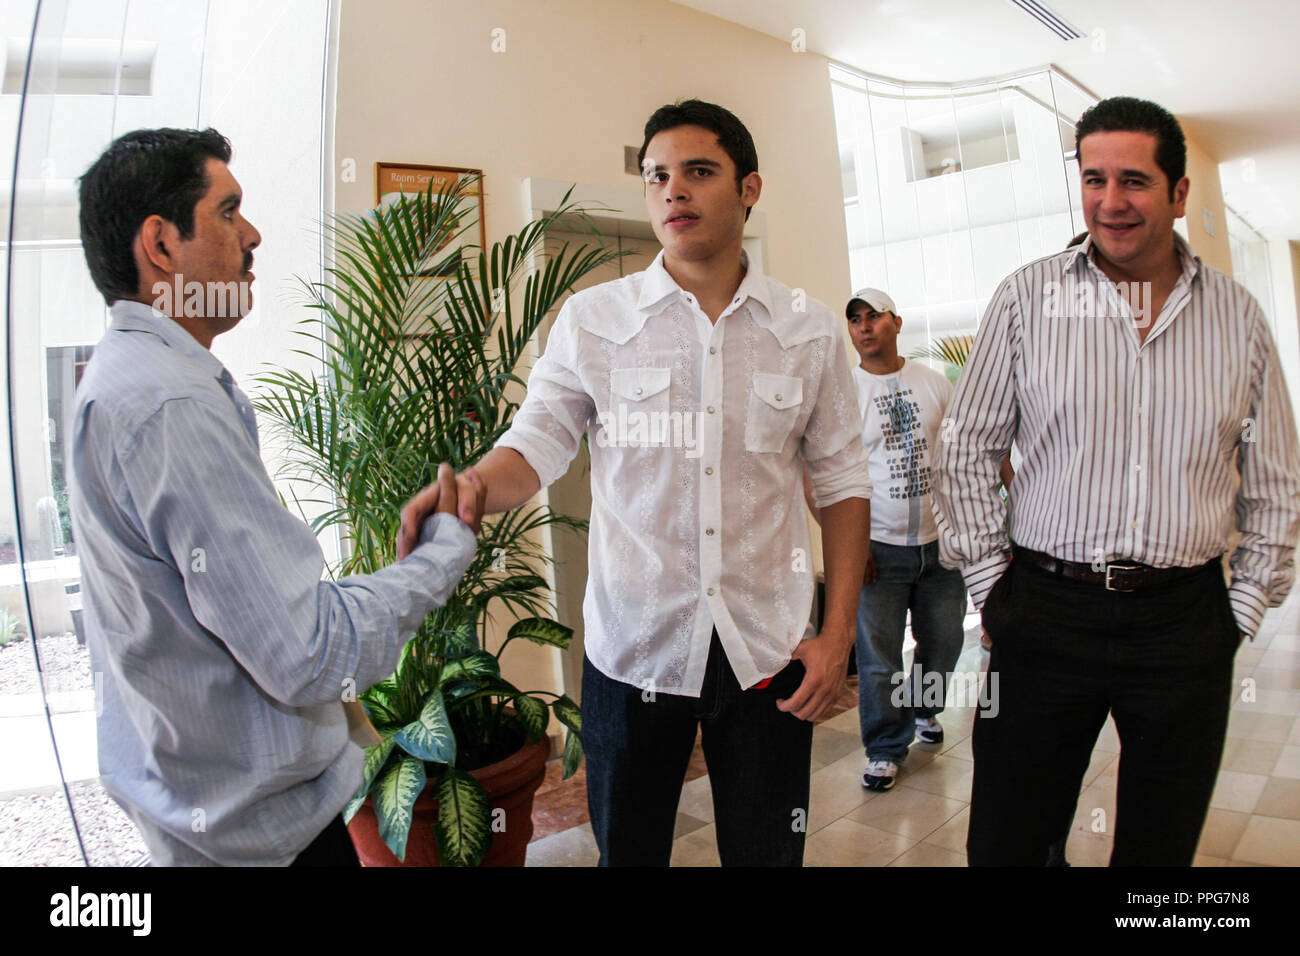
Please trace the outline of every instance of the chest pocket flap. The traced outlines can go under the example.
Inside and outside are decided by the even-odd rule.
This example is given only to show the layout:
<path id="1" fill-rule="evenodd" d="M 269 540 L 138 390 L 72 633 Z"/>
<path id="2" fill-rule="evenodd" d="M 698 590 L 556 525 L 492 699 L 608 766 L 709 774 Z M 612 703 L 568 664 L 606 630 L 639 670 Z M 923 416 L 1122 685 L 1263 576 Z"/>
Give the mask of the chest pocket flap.
<path id="1" fill-rule="evenodd" d="M 800 378 L 768 373 L 755 372 L 753 379 L 753 389 L 760 398 L 775 409 L 782 410 L 800 405 L 803 399 L 802 392 L 803 380 Z"/>
<path id="2" fill-rule="evenodd" d="M 670 386 L 671 368 L 624 368 L 611 370 L 611 388 L 615 398 L 631 402 L 641 402 L 658 395 Z"/>

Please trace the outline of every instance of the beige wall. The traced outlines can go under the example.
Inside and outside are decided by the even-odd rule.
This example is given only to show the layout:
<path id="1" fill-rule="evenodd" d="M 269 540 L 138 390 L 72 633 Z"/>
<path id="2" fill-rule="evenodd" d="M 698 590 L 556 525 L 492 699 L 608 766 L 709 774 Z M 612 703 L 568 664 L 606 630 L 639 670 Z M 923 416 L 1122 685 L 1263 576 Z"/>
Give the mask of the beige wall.
<path id="1" fill-rule="evenodd" d="M 1229 276 L 1233 275 L 1226 214 L 1219 177 L 1218 161 L 1192 140 L 1188 139 L 1187 172 L 1190 182 L 1189 196 L 1186 206 L 1186 220 L 1190 244 L 1203 261 Z M 1208 209 L 1213 217 L 1215 235 L 1207 234 L 1204 227 L 1203 209 Z"/>
<path id="2" fill-rule="evenodd" d="M 473 4 L 440 0 L 386 0 L 382 3 L 344 3 L 340 25 L 335 156 L 340 171 L 355 163 L 356 181 L 335 180 L 337 208 L 357 212 L 374 204 L 374 162 L 404 162 L 480 168 L 485 172 L 487 241 L 496 240 L 527 222 L 522 182 L 531 177 L 626 189 L 640 184 L 623 170 L 623 146 L 640 146 L 644 122 L 659 105 L 689 96 L 714 101 L 736 112 L 755 137 L 764 187 L 758 207 L 768 218 L 767 263 L 770 274 L 835 306 L 849 289 L 847 242 L 827 60 L 774 39 L 662 0 L 621 0 L 616 4 L 579 0 L 503 0 Z M 555 652 L 515 642 L 507 657 L 507 674 L 529 688 L 559 688 L 560 669 Z"/>

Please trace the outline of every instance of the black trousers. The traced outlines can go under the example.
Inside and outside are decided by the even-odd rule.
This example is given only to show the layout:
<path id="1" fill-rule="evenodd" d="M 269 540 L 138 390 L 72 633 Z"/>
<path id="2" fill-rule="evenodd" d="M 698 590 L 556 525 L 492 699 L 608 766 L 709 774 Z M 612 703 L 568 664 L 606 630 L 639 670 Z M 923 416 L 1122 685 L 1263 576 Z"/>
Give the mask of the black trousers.
<path id="1" fill-rule="evenodd" d="M 1074 804 L 1098 734 L 1109 714 L 1113 713 L 1121 743 L 1116 818 L 1103 823 L 1114 838 L 1111 865 L 1190 866 L 1218 773 L 1225 737 L 1239 634 L 1218 562 L 1173 582 L 1124 594 L 1060 578 L 1017 559 L 993 587 L 983 608 L 983 623 L 993 641 L 988 682 L 973 733 L 974 771 L 967 849 L 969 864 L 1042 866 Z"/>
<path id="2" fill-rule="evenodd" d="M 360 864 L 356 852 L 341 816 L 335 816 L 330 823 L 293 861 L 291 867 L 344 867 L 359 868 Z"/>
<path id="3" fill-rule="evenodd" d="M 584 660 L 582 741 L 585 753 L 589 811 L 603 866 L 668 866 L 680 794 L 698 730 L 702 728 L 702 745 L 710 776 L 720 860 L 723 866 L 801 866 L 806 832 L 813 724 L 777 709 L 777 700 L 791 697 L 805 677 L 802 663 L 794 659 L 765 686 L 742 691 L 714 632 L 700 698 L 648 692 L 605 676 L 588 659 Z"/>

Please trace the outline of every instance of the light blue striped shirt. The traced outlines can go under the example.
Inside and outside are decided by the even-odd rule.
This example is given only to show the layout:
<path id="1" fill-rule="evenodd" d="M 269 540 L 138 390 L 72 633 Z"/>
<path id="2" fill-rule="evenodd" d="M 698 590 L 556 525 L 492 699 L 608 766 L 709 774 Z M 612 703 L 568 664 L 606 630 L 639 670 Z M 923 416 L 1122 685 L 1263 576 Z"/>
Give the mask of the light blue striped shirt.
<path id="1" fill-rule="evenodd" d="M 309 527 L 285 510 L 261 459 L 252 405 L 217 358 L 173 321 L 141 303 L 119 301 L 78 389 L 72 427 L 70 491 L 93 668 L 102 673 L 103 710 L 98 722 L 101 781 L 139 827 L 155 863 L 165 865 L 289 864 L 325 827 L 359 786 L 363 751 L 350 741 L 342 699 L 391 674 L 401 649 L 428 612 L 446 599 L 475 554 L 474 534 L 456 518 L 438 514 L 433 538 L 404 560 L 375 574 L 322 582 L 323 554 Z"/>

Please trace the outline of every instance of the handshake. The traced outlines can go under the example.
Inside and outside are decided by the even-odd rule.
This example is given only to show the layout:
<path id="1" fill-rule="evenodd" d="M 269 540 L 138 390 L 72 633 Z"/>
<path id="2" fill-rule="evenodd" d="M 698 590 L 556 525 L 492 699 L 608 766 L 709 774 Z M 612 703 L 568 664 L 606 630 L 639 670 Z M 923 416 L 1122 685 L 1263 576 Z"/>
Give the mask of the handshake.
<path id="1" fill-rule="evenodd" d="M 401 522 L 397 537 L 397 560 L 403 560 L 420 542 L 420 531 L 425 520 L 432 514 L 443 513 L 455 515 L 471 529 L 475 535 L 479 534 L 486 503 L 487 489 L 475 468 L 471 467 L 457 475 L 450 465 L 444 462 L 439 467 L 437 480 L 411 498 L 401 510 Z"/>

